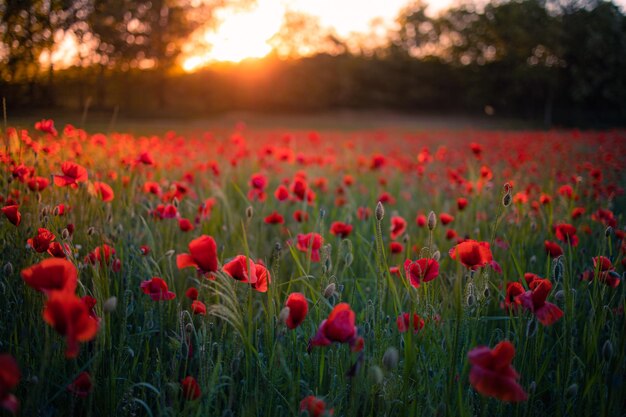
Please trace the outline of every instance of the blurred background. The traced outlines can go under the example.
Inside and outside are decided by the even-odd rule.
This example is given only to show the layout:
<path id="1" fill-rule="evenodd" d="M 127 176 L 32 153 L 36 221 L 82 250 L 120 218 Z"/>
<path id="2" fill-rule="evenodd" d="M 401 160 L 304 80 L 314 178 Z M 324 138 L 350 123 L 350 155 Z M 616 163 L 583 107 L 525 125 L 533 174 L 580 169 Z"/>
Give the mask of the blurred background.
<path id="1" fill-rule="evenodd" d="M 346 111 L 523 120 L 536 125 L 596 127 L 626 126 L 626 0 L 608 1 L 546 0 L 488 1 L 326 0 L 55 0 L 38 1 L 0 0 L 0 96 L 5 97 L 10 114 L 41 114 L 51 112 L 101 113 L 108 117 L 199 118 L 244 111 L 266 114 L 341 114 Z"/>

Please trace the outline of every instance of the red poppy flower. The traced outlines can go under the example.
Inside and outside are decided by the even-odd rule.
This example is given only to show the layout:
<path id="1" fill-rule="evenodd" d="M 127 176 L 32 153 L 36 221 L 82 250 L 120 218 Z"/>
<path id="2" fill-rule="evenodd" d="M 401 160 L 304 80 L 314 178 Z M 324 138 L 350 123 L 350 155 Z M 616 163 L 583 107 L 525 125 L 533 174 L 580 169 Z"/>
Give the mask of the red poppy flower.
<path id="1" fill-rule="evenodd" d="M 313 262 L 319 262 L 321 258 L 320 257 L 320 249 L 323 243 L 323 239 L 322 236 L 316 233 L 310 233 L 306 234 L 297 234 L 297 249 L 303 252 L 310 252 L 310 257 Z"/>
<path id="2" fill-rule="evenodd" d="M 87 256 L 85 260 L 93 265 L 100 265 L 104 267 L 109 265 L 112 257 L 114 256 L 116 252 L 114 248 L 107 244 L 103 244 L 102 246 L 98 246 L 91 252 Z"/>
<path id="3" fill-rule="evenodd" d="M 323 400 L 311 395 L 309 395 L 303 399 L 300 403 L 300 412 L 301 414 L 306 411 L 309 417 L 322 417 L 325 415 L 333 416 L 334 409 L 326 410 L 326 404 Z"/>
<path id="4" fill-rule="evenodd" d="M 466 198 L 460 197 L 457 200 L 457 206 L 460 211 L 463 211 L 466 207 L 468 205 L 468 201 Z"/>
<path id="5" fill-rule="evenodd" d="M 194 227 L 190 220 L 186 218 L 180 218 L 178 221 L 180 230 L 184 232 L 186 232 L 194 230 Z"/>
<path id="6" fill-rule="evenodd" d="M 143 292 L 151 297 L 153 301 L 170 300 L 174 299 L 176 297 L 175 293 L 169 291 L 167 283 L 162 279 L 158 277 L 153 277 L 152 279 L 144 281 L 141 283 L 140 287 Z"/>
<path id="7" fill-rule="evenodd" d="M 390 252 L 393 254 L 398 254 L 403 252 L 404 251 L 404 247 L 401 243 L 397 242 L 390 242 Z"/>
<path id="8" fill-rule="evenodd" d="M 517 297 L 517 302 L 523 306 L 527 310 L 533 313 L 541 324 L 545 326 L 550 326 L 560 319 L 563 315 L 563 311 L 555 305 L 546 301 L 546 300 L 552 289 L 552 283 L 546 279 L 536 279 L 530 283 L 531 290 L 525 292 Z"/>
<path id="9" fill-rule="evenodd" d="M 93 388 L 93 383 L 91 377 L 89 373 L 84 371 L 78 374 L 78 375 L 70 385 L 68 385 L 67 390 L 73 394 L 78 397 L 85 398 L 92 392 Z"/>
<path id="10" fill-rule="evenodd" d="M 576 229 L 573 225 L 569 224 L 559 224 L 555 226 L 555 232 L 557 239 L 563 242 L 568 243 L 568 242 L 573 246 L 578 246 L 579 240 L 576 234 Z"/>
<path id="11" fill-rule="evenodd" d="M 505 299 L 501 306 L 505 310 L 509 311 L 511 310 L 515 310 L 521 306 L 517 302 L 517 297 L 525 292 L 525 290 L 521 283 L 517 282 L 509 282 L 507 285 L 506 296 L 505 294 Z"/>
<path id="12" fill-rule="evenodd" d="M 594 269 L 601 271 L 599 272 L 604 272 L 614 270 L 614 268 L 611 261 L 607 257 L 601 256 L 596 256 L 598 257 L 593 257 L 593 261 Z"/>
<path id="13" fill-rule="evenodd" d="M 186 400 L 197 400 L 201 395 L 201 391 L 200 387 L 195 378 L 191 376 L 187 376 L 181 381 L 181 385 L 183 396 Z"/>
<path id="14" fill-rule="evenodd" d="M 491 252 L 489 242 L 480 242 L 473 240 L 467 240 L 460 243 L 450 249 L 449 254 L 453 260 L 458 260 L 466 267 L 472 269 L 477 269 L 491 263 L 494 260 Z"/>
<path id="15" fill-rule="evenodd" d="M 78 183 L 82 182 L 86 182 L 88 178 L 87 172 L 85 168 L 77 164 L 72 162 L 67 161 L 62 164 L 61 169 L 64 175 L 54 175 L 54 182 L 56 186 L 70 186 L 73 188 L 77 188 Z"/>
<path id="16" fill-rule="evenodd" d="M 12 390 L 18 385 L 21 378 L 21 373 L 18 365 L 15 359 L 10 354 L 0 354 L 0 406 L 10 412 L 16 414 L 19 408 L 19 402 L 16 397 L 9 392 Z"/>
<path id="17" fill-rule="evenodd" d="M 400 333 L 405 333 L 410 327 L 410 322 L 411 318 L 409 313 L 403 313 L 397 317 L 396 324 Z M 420 316 L 413 312 L 412 322 L 413 320 L 413 333 L 417 333 L 425 326 L 425 321 Z"/>
<path id="18" fill-rule="evenodd" d="M 198 290 L 196 288 L 192 287 L 190 287 L 186 292 L 185 294 L 187 298 L 188 298 L 191 300 L 195 300 L 198 298 L 199 294 Z"/>
<path id="19" fill-rule="evenodd" d="M 333 222 L 330 229 L 330 233 L 341 238 L 347 238 L 350 234 L 352 232 L 353 226 L 342 222 Z"/>
<path id="20" fill-rule="evenodd" d="M 147 255 L 151 252 L 151 248 L 147 245 L 141 245 L 140 247 L 140 251 L 142 255 L 146 256 Z"/>
<path id="21" fill-rule="evenodd" d="M 423 258 L 412 262 L 413 261 L 407 259 L 405 262 L 404 267 L 406 274 L 412 286 L 418 288 L 421 282 L 427 282 L 431 281 L 437 277 L 439 273 L 439 265 L 437 261 L 433 259 Z"/>
<path id="22" fill-rule="evenodd" d="M 585 212 L 585 208 L 583 207 L 575 207 L 572 211 L 571 217 L 574 219 L 580 218 Z"/>
<path id="23" fill-rule="evenodd" d="M 107 184 L 103 182 L 97 182 L 97 181 L 93 183 L 95 192 L 101 199 L 104 202 L 109 202 L 113 200 L 114 198 L 114 192 L 111 187 Z"/>
<path id="24" fill-rule="evenodd" d="M 300 223 L 308 221 L 309 217 L 309 215 L 307 212 L 300 210 L 296 210 L 293 214 L 293 219 L 299 223 Z"/>
<path id="25" fill-rule="evenodd" d="M 211 236 L 203 235 L 198 238 L 193 240 L 189 244 L 189 254 L 182 254 L 178 255 L 176 260 L 178 269 L 181 269 L 189 267 L 196 267 L 200 273 L 205 274 L 217 271 L 218 267 L 217 250 L 217 246 L 215 241 Z"/>
<path id="26" fill-rule="evenodd" d="M 66 357 L 73 358 L 77 356 L 79 351 L 79 342 L 85 342 L 93 339 L 96 335 L 98 328 L 98 322 L 94 318 L 90 316 L 88 307 L 81 299 L 71 292 L 65 291 L 55 291 L 50 293 L 43 312 L 43 319 L 60 334 L 66 338 Z"/>
<path id="27" fill-rule="evenodd" d="M 503 341 L 496 345 L 493 350 L 486 346 L 480 346 L 473 349 L 468 353 L 468 359 L 471 365 L 470 376 L 470 383 L 480 394 L 490 397 L 494 397 L 506 402 L 515 402 L 524 401 L 528 398 L 526 393 L 517 381 L 520 377 L 511 365 L 512 360 L 515 355 L 515 348 L 509 341 Z"/>
<path id="28" fill-rule="evenodd" d="M 395 240 L 405 232 L 407 227 L 407 223 L 405 219 L 399 216 L 392 216 L 391 221 L 391 226 L 390 231 L 392 240 Z"/>
<path id="29" fill-rule="evenodd" d="M 27 240 L 28 245 L 32 247 L 36 252 L 41 253 L 46 252 L 49 248 L 50 243 L 55 239 L 55 235 L 48 230 L 44 228 L 39 228 L 36 236 L 32 238 Z"/>
<path id="30" fill-rule="evenodd" d="M 18 227 L 21 221 L 21 214 L 19 211 L 19 205 L 8 205 L 10 206 L 6 206 L 1 209 L 4 214 L 9 221 L 11 223 L 15 226 Z"/>
<path id="31" fill-rule="evenodd" d="M 62 244 L 58 242 L 52 242 L 50 244 L 47 252 L 52 256 L 58 258 L 67 258 L 67 254 L 69 254 L 71 250 L 69 244 L 65 243 L 66 244 Z"/>
<path id="32" fill-rule="evenodd" d="M 283 224 L 284 222 L 284 217 L 280 214 L 275 211 L 266 217 L 265 216 L 264 222 L 267 224 Z"/>
<path id="33" fill-rule="evenodd" d="M 546 240 L 544 243 L 545 249 L 551 258 L 555 258 L 560 256 L 563 255 L 563 250 L 558 243 L 549 241 Z"/>
<path id="34" fill-rule="evenodd" d="M 206 305 L 202 302 L 198 300 L 194 300 L 192 303 L 191 308 L 192 312 L 197 315 L 206 315 L 207 312 Z"/>
<path id="35" fill-rule="evenodd" d="M 271 281 L 271 276 L 268 269 L 263 265 L 259 263 L 255 263 L 254 266 L 257 279 L 256 283 L 251 284 L 252 288 L 259 292 L 267 292 L 268 285 Z"/>
<path id="36" fill-rule="evenodd" d="M 542 205 L 546 205 L 550 204 L 552 199 L 551 198 L 550 196 L 544 193 L 542 193 L 539 200 Z"/>
<path id="37" fill-rule="evenodd" d="M 441 222 L 444 226 L 450 223 L 454 220 L 454 217 L 447 213 L 441 213 L 439 217 Z"/>
<path id="38" fill-rule="evenodd" d="M 289 329 L 294 329 L 300 325 L 304 320 L 308 312 L 308 303 L 304 295 L 298 292 L 294 292 L 289 295 L 285 304 L 289 309 L 289 315 L 286 321 L 286 324 Z"/>
<path id="39" fill-rule="evenodd" d="M 355 324 L 355 313 L 351 309 L 349 304 L 345 303 L 339 303 L 334 308 L 326 320 L 321 323 L 315 336 L 309 343 L 313 346 L 325 346 L 329 345 L 333 342 L 355 344 L 357 331 Z"/>
<path id="40" fill-rule="evenodd" d="M 367 220 L 371 216 L 372 210 L 368 207 L 358 207 L 357 210 L 357 218 L 362 221 Z"/>
<path id="41" fill-rule="evenodd" d="M 72 293 L 76 290 L 78 273 L 76 268 L 72 263 L 65 259 L 57 258 L 49 258 L 21 271 L 21 275 L 26 284 L 36 290 L 47 294 L 52 291 L 63 291 Z"/>
<path id="42" fill-rule="evenodd" d="M 279 201 L 284 201 L 288 199 L 289 197 L 289 191 L 285 185 L 279 185 L 275 191 L 274 194 L 275 198 Z"/>
<path id="43" fill-rule="evenodd" d="M 427 217 L 423 214 L 418 214 L 415 221 L 418 227 L 425 227 L 427 223 Z"/>
<path id="44" fill-rule="evenodd" d="M 228 275 L 237 280 L 252 284 L 257 283 L 256 269 L 253 261 L 245 256 L 243 255 L 238 255 L 230 261 L 225 264 L 222 269 Z"/>

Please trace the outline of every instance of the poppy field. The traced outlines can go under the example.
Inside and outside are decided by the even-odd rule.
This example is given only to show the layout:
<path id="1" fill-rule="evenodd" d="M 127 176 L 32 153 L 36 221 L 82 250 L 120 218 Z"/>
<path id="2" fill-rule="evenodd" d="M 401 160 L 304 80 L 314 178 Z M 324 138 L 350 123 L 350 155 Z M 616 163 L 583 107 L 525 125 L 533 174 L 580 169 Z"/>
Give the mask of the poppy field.
<path id="1" fill-rule="evenodd" d="M 625 195 L 626 131 L 353 130 L 251 129 L 240 123 L 231 129 L 181 135 L 171 131 L 158 135 L 90 132 L 44 119 L 30 127 L 4 128 L 0 143 L 0 414 L 32 416 L 455 416 L 621 416 L 626 412 L 626 337 L 624 272 L 626 266 Z"/>

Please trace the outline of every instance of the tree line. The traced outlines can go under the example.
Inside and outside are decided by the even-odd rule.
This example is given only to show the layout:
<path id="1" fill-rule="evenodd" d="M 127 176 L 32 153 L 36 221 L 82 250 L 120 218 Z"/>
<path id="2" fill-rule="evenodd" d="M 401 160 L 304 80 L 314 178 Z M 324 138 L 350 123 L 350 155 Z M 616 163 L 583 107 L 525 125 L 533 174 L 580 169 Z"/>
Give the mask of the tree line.
<path id="1" fill-rule="evenodd" d="M 623 125 L 626 120 L 626 17 L 616 4 L 604 1 L 519 0 L 492 2 L 480 8 L 471 3 L 453 7 L 434 18 L 427 14 L 425 3 L 416 2 L 407 6 L 398 17 L 398 29 L 390 32 L 388 45 L 368 50 L 351 50 L 331 34 L 326 35 L 339 52 L 303 57 L 285 57 L 274 53 L 260 61 L 215 65 L 188 75 L 177 66 L 182 47 L 193 31 L 212 20 L 214 11 L 228 1 L 170 0 L 60 0 L 32 1 L 6 0 L 0 4 L 0 92 L 14 108 L 51 107 L 82 108 L 88 104 L 103 110 L 114 108 L 127 115 L 201 115 L 232 110 L 285 111 L 315 111 L 345 108 L 428 112 L 483 113 L 541 121 L 547 125 L 608 124 Z M 58 32 L 72 33 L 79 45 L 91 45 L 79 50 L 77 62 L 68 69 L 55 70 L 53 61 L 42 62 L 41 54 L 51 53 L 59 41 Z M 306 39 L 294 29 L 293 39 Z M 281 31 L 283 38 L 290 39 L 289 32 Z"/>

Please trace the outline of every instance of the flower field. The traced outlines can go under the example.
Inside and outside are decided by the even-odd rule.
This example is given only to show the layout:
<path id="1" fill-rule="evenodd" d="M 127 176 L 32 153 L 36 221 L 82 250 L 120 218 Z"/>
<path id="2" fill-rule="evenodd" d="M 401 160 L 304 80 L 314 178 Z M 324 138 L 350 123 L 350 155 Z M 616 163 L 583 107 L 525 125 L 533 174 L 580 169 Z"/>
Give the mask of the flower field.
<path id="1" fill-rule="evenodd" d="M 0 143 L 0 397 L 0 414 L 32 416 L 414 416 L 624 416 L 626 395 L 625 238 L 626 131 L 414 131 L 391 130 L 322 131 L 250 129 L 241 123 L 232 129 L 182 135 L 170 131 L 157 136 L 90 132 L 44 119 L 31 128 L 4 128 Z"/>

